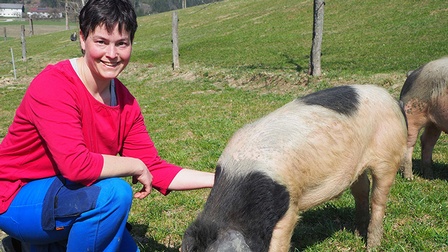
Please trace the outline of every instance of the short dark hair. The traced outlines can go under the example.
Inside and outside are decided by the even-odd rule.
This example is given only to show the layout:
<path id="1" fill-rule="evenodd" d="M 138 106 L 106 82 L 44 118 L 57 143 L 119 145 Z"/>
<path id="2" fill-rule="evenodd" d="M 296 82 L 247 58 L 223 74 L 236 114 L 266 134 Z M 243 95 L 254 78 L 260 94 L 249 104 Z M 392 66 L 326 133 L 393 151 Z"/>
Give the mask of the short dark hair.
<path id="1" fill-rule="evenodd" d="M 135 33 L 137 29 L 137 18 L 132 3 L 128 0 L 88 0 L 84 7 L 81 10 L 79 16 L 79 23 L 80 29 L 83 34 L 85 40 L 99 25 L 105 25 L 108 32 L 112 32 L 117 23 L 120 34 L 123 30 L 129 32 L 131 42 L 133 41 Z"/>

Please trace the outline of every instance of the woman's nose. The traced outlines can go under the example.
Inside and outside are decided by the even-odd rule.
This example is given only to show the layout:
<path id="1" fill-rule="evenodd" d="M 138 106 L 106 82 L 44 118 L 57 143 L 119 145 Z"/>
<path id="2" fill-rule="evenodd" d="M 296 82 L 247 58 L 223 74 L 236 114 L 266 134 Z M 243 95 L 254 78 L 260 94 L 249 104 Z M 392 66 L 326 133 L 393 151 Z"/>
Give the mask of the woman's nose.
<path id="1" fill-rule="evenodd" d="M 109 44 L 106 52 L 106 56 L 113 58 L 117 56 L 117 47 L 116 49 L 115 45 L 111 44 L 110 45 Z"/>

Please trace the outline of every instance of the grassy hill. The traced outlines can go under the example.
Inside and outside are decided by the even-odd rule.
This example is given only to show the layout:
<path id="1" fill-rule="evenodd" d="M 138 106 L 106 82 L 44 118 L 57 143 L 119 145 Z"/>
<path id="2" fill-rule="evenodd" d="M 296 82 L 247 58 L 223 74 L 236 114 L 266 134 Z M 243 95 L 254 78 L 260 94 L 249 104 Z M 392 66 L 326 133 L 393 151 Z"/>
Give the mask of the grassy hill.
<path id="1" fill-rule="evenodd" d="M 325 10 L 322 64 L 325 71 L 334 75 L 360 73 L 369 74 L 404 71 L 416 67 L 422 63 L 446 54 L 448 50 L 446 42 L 448 4 L 443 1 L 389 1 L 379 0 L 366 3 L 357 1 L 326 1 Z M 182 62 L 225 67 L 279 69 L 307 69 L 312 33 L 312 1 L 252 1 L 236 0 L 179 11 L 179 27 Z M 137 34 L 135 59 L 151 62 L 164 62 L 170 52 L 170 12 L 156 17 L 145 17 L 140 19 L 141 25 Z"/>
<path id="2" fill-rule="evenodd" d="M 405 73 L 429 61 L 448 54 L 448 1 L 442 0 L 354 1 L 326 1 L 322 53 L 323 77 L 313 78 L 306 75 L 312 36 L 312 15 L 313 1 L 226 0 L 222 2 L 179 10 L 180 71 L 171 71 L 171 12 L 138 18 L 139 25 L 134 42 L 132 62 L 120 77 L 139 100 L 151 135 L 162 157 L 179 165 L 213 172 L 216 161 L 229 138 L 238 128 L 280 106 L 296 96 L 343 83 L 373 83 L 384 87 L 397 97 L 405 78 Z M 448 207 L 447 203 L 448 147 L 446 135 L 442 135 L 434 154 L 436 179 L 429 181 L 418 177 L 412 182 L 407 182 L 398 175 L 392 191 L 385 220 L 385 232 L 381 251 L 443 251 L 448 249 Z M 9 38 L 4 42 L 0 37 L 0 137 L 4 136 L 17 106 L 30 79 L 48 64 L 62 59 L 80 56 L 79 43 L 70 41 L 71 30 L 26 37 L 27 61 L 22 62 L 20 39 Z M 134 225 L 133 234 L 143 251 L 178 251 L 183 232 L 204 205 L 209 189 L 190 192 L 174 192 L 165 198 L 155 191 L 149 199 L 134 202 L 129 221 Z M 304 213 L 292 240 L 293 249 L 303 251 L 358 251 L 363 249 L 363 241 L 351 232 L 354 209 L 353 200 L 348 192 L 338 199 Z M 10 49 L 13 48 L 18 79 L 13 78 Z M 418 146 L 414 153 L 417 167 L 420 158 Z"/>
<path id="3" fill-rule="evenodd" d="M 276 70 L 307 70 L 312 32 L 312 1 L 258 1 L 232 0 L 179 10 L 179 33 L 181 61 L 182 67 L 190 64 L 226 68 Z M 390 1 L 381 0 L 360 3 L 356 1 L 327 1 L 325 6 L 324 35 L 322 51 L 322 68 L 327 75 L 340 77 L 354 74 L 371 75 L 380 73 L 405 72 L 430 60 L 447 54 L 448 48 L 446 41 L 448 4 L 444 1 Z M 171 12 L 139 18 L 139 26 L 136 36 L 134 50 L 134 61 L 156 65 L 162 64 L 171 65 Z M 34 43 L 39 44 L 35 53 L 28 47 L 29 54 L 41 54 L 61 48 L 64 52 L 77 47 L 67 39 L 74 28 L 68 31 L 35 38 L 27 38 L 30 48 Z M 21 45 L 11 44 L 16 47 Z"/>

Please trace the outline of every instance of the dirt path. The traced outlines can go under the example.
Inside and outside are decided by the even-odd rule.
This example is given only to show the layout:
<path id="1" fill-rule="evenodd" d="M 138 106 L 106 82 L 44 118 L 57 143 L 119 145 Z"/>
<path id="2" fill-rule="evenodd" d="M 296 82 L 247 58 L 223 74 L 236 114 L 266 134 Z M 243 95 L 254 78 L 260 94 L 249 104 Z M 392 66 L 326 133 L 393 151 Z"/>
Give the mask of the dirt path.
<path id="1" fill-rule="evenodd" d="M 1 22 L 0 20 L 0 30 L 1 40 L 4 40 L 5 34 L 4 36 L 5 29 L 6 27 L 6 34 L 7 38 L 20 38 L 21 36 L 21 25 L 7 25 L 6 22 Z M 34 35 L 41 35 L 50 33 L 55 32 L 64 31 L 66 30 L 64 25 L 33 25 L 34 33 Z M 29 25 L 25 25 L 25 36 L 27 37 L 31 35 L 31 30 Z M 69 30 L 73 31 L 77 30 L 77 27 L 72 27 L 71 25 Z"/>

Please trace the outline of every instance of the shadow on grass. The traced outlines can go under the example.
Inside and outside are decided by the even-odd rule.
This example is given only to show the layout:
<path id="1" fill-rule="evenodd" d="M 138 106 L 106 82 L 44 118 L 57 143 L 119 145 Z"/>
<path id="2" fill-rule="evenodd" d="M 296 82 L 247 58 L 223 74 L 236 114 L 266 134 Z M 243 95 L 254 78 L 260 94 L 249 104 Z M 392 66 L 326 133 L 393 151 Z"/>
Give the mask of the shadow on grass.
<path id="1" fill-rule="evenodd" d="M 244 69 L 251 70 L 255 69 L 274 70 L 281 70 L 286 68 L 284 67 L 277 67 L 269 65 L 261 64 L 255 64 L 250 65 L 244 65 L 239 67 L 239 69 Z M 282 53 L 281 55 L 285 60 L 285 62 L 293 66 L 295 71 L 300 72 L 304 69 L 297 61 L 296 59 L 285 53 Z"/>
<path id="2" fill-rule="evenodd" d="M 139 224 L 131 223 L 132 228 L 131 230 L 131 234 L 142 252 L 179 252 L 179 247 L 177 246 L 173 247 L 169 247 L 163 244 L 159 243 L 154 239 L 151 237 L 147 237 L 146 233 L 148 229 L 148 225 Z"/>
<path id="3" fill-rule="evenodd" d="M 446 181 L 448 181 L 448 164 L 444 163 L 433 162 L 432 166 L 433 172 L 433 179 L 438 179 Z M 423 178 L 421 171 L 421 160 L 419 159 L 413 159 L 412 162 L 412 168 L 414 176 L 418 176 L 422 178 Z"/>
<path id="4" fill-rule="evenodd" d="M 448 166 L 447 164 L 439 163 L 433 163 L 432 169 L 433 167 L 434 177 L 435 179 L 439 179 L 443 180 L 448 181 Z"/>
<path id="5" fill-rule="evenodd" d="M 291 242 L 292 247 L 301 251 L 316 244 L 320 243 L 337 232 L 343 230 L 348 230 L 353 233 L 355 232 L 354 221 L 355 211 L 354 207 L 348 207 L 338 208 L 330 203 L 321 208 L 307 211 L 302 214 L 292 237 Z"/>
<path id="6" fill-rule="evenodd" d="M 179 252 L 179 247 L 171 248 L 173 247 L 166 247 L 165 245 L 158 243 L 155 240 L 151 239 L 147 239 L 149 240 L 147 244 L 146 243 L 144 249 L 140 250 L 143 252 Z"/>
<path id="7" fill-rule="evenodd" d="M 286 53 L 282 54 L 282 55 L 286 60 L 286 62 L 295 66 L 295 70 L 298 72 L 301 72 L 303 69 L 303 67 L 298 64 L 296 60 L 289 55 L 288 56 Z"/>

